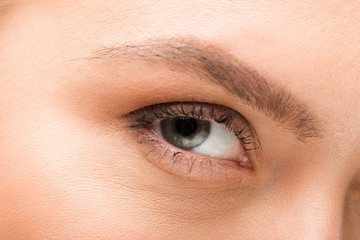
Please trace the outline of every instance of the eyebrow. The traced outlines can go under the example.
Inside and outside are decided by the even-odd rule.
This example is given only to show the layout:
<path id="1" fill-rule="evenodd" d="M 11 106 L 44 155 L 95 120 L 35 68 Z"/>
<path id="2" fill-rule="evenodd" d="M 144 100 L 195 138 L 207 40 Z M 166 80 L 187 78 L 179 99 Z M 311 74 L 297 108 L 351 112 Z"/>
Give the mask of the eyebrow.
<path id="1" fill-rule="evenodd" d="M 184 71 L 195 75 L 199 78 L 219 85 L 226 89 L 229 93 L 238 97 L 246 104 L 263 113 L 268 117 L 282 126 L 295 134 L 298 140 L 304 141 L 310 138 L 321 138 L 321 132 L 318 119 L 313 114 L 306 106 L 293 97 L 290 91 L 269 82 L 256 71 L 242 64 L 236 57 L 217 46 L 195 39 L 162 39 L 158 40 L 153 40 L 138 44 L 115 46 L 117 47 L 105 47 L 95 52 L 91 59 L 110 59 L 114 58 L 133 59 L 140 59 L 154 63 L 166 63 L 172 66 L 177 66 Z"/>

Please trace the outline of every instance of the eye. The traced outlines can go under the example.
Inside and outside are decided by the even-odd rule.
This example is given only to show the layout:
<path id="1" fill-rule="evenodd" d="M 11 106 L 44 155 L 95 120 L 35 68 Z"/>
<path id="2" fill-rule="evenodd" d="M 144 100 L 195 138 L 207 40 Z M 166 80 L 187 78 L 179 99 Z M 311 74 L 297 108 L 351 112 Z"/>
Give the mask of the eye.
<path id="1" fill-rule="evenodd" d="M 205 120 L 189 117 L 175 117 L 159 121 L 161 122 L 153 125 L 152 129 L 157 135 L 161 137 L 169 143 L 178 148 L 206 156 L 216 158 L 238 160 L 244 161 L 245 153 L 241 146 L 239 140 L 234 133 L 229 130 L 225 127 L 214 121 Z"/>
<path id="2" fill-rule="evenodd" d="M 249 122 L 238 112 L 230 108 L 223 106 L 214 104 L 190 102 L 188 103 L 178 103 L 165 103 L 148 106 L 129 113 L 127 117 L 131 123 L 131 128 L 135 130 L 135 136 L 138 137 L 139 151 L 143 154 L 144 158 L 159 168 L 169 173 L 185 177 L 193 180 L 217 182 L 227 183 L 242 180 L 248 173 L 253 172 L 253 164 L 249 156 L 254 149 L 256 149 L 255 134 Z"/>

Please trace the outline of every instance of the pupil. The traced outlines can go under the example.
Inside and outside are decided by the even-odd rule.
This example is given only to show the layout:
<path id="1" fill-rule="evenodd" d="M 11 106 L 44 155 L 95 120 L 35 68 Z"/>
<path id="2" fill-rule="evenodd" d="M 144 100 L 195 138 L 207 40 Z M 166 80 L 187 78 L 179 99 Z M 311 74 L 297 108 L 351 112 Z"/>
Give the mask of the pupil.
<path id="1" fill-rule="evenodd" d="M 198 127 L 197 121 L 193 118 L 186 118 L 182 117 L 177 119 L 175 126 L 178 133 L 185 137 L 188 136 L 189 136 L 195 133 Z"/>

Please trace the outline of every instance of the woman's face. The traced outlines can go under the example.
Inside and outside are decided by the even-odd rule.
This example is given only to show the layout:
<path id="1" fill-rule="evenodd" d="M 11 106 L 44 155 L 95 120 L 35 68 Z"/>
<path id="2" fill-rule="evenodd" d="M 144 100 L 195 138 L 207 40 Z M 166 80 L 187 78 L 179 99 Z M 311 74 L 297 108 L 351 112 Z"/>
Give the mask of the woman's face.
<path id="1" fill-rule="evenodd" d="M 0 15 L 0 169 L 0 235 L 2 239 L 328 239 L 360 239 L 360 80 L 360 5 L 354 1 L 82 1 L 33 1 L 29 0 L 2 9 Z"/>

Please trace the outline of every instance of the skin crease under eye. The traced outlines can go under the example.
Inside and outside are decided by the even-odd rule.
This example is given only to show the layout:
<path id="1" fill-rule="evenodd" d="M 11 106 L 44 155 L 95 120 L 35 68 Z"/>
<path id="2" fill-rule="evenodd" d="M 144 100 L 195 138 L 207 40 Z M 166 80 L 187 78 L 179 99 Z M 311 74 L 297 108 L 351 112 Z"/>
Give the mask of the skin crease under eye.
<path id="1" fill-rule="evenodd" d="M 134 137 L 140 144 L 138 149 L 144 156 L 147 160 L 162 170 L 191 181 L 207 183 L 216 186 L 230 186 L 234 184 L 237 185 L 247 181 L 248 178 L 252 176 L 253 172 L 253 165 L 245 154 L 237 160 L 207 157 L 194 152 L 184 150 L 170 144 L 160 137 L 154 132 L 147 128 L 135 130 Z"/>

